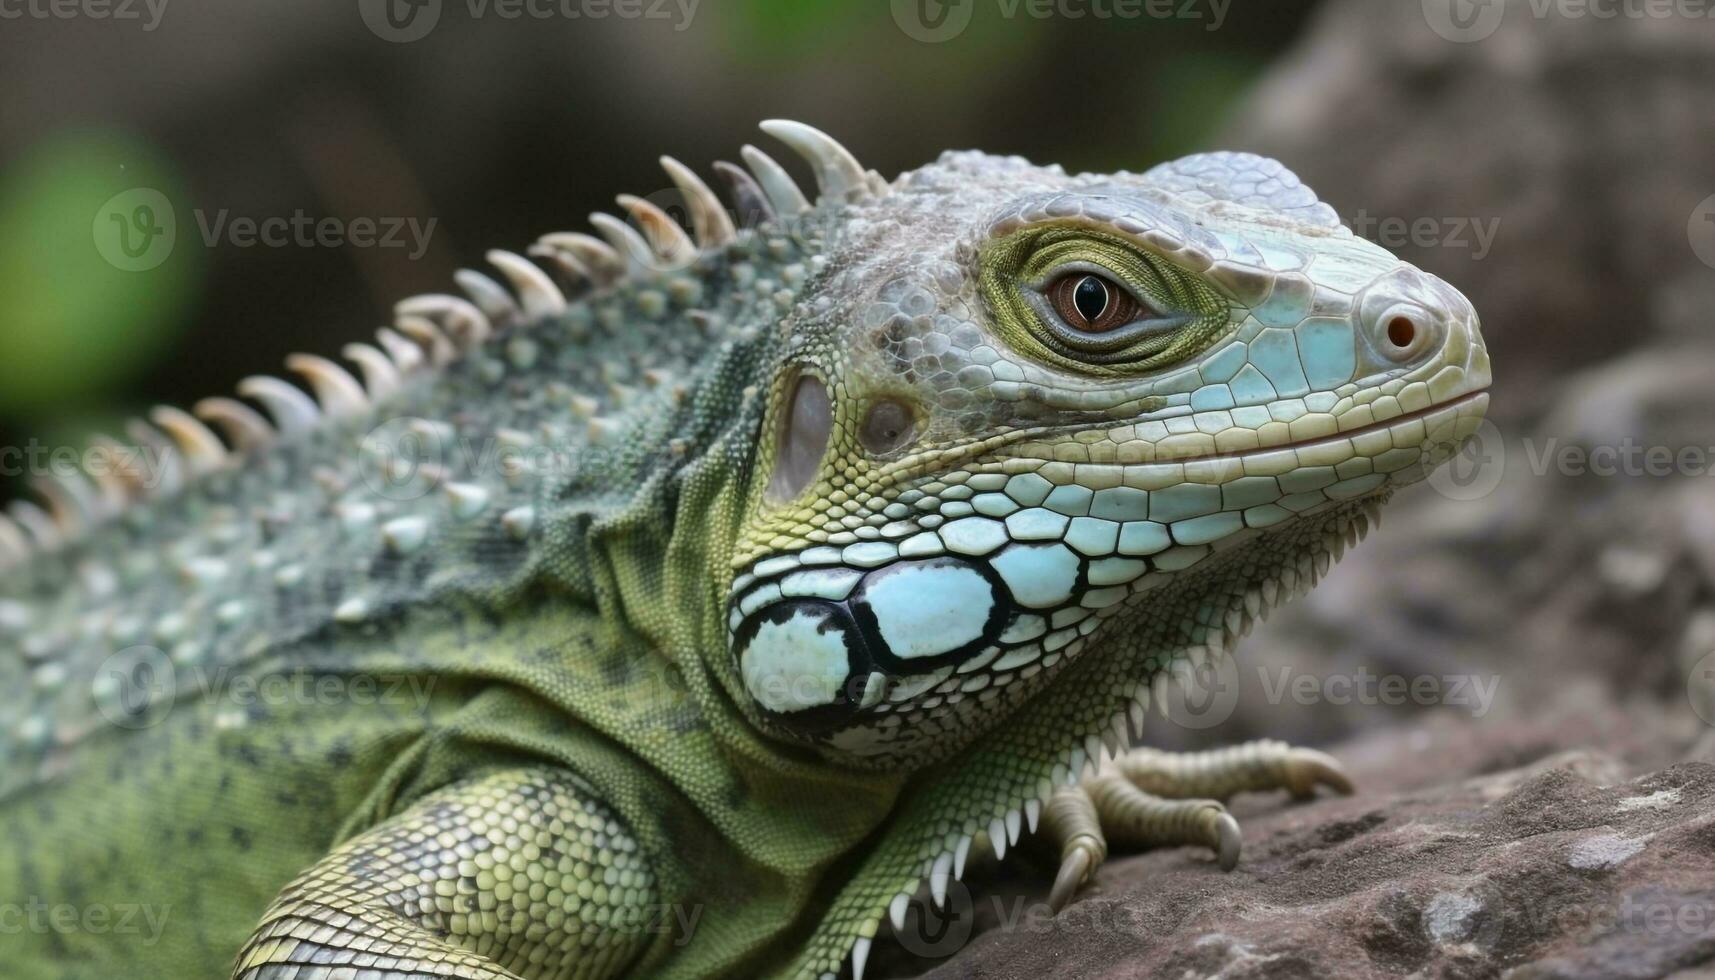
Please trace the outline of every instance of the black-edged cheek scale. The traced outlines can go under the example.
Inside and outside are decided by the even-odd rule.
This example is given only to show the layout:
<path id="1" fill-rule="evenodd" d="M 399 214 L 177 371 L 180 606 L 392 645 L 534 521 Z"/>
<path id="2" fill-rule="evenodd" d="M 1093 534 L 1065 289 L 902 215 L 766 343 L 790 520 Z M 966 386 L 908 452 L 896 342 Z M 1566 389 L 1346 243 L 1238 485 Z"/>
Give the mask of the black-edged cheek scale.
<path id="1" fill-rule="evenodd" d="M 1005 582 L 990 564 L 946 555 L 918 560 L 897 561 L 868 571 L 841 565 L 799 569 L 740 598 L 734 642 L 743 681 L 757 703 L 789 728 L 808 734 L 837 730 L 863 709 L 879 705 L 897 679 L 922 676 L 961 664 L 994 648 L 1014 611 Z M 799 556 L 760 562 L 755 572 L 770 575 L 769 561 L 797 561 Z"/>
<path id="2" fill-rule="evenodd" d="M 798 569 L 746 593 L 742 581 L 731 624 L 741 677 L 755 701 L 789 727 L 809 734 L 837 729 L 862 709 L 880 704 L 892 679 L 916 676 L 958 665 L 993 648 L 1013 614 L 1007 583 L 990 563 L 945 555 L 905 561 L 891 544 L 866 551 L 861 545 L 848 549 L 818 548 L 759 562 L 745 578 L 770 578 L 787 569 Z M 812 451 L 819 462 L 830 412 L 820 383 L 808 377 L 796 383 L 770 491 L 796 492 L 809 484 L 802 470 Z M 859 441 L 873 454 L 892 453 L 912 443 L 918 428 L 916 414 L 905 402 L 883 397 L 868 406 L 859 429 Z"/>

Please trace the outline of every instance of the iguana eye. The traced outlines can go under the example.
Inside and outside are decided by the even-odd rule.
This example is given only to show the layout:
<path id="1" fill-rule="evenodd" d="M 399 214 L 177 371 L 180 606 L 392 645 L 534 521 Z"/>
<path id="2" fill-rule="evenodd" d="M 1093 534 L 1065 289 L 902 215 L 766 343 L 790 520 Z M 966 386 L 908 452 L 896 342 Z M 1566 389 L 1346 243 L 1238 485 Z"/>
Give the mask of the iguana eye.
<path id="1" fill-rule="evenodd" d="M 1082 272 L 1075 272 L 1056 279 L 1044 292 L 1054 310 L 1070 328 L 1090 333 L 1104 333 L 1129 323 L 1148 312 L 1127 290 L 1103 276 Z"/>
<path id="2" fill-rule="evenodd" d="M 1014 350 L 1066 370 L 1109 377 L 1135 375 L 1179 363 L 1208 347 L 1234 323 L 1229 302 L 1194 274 L 1130 240 L 1085 227 L 1051 225 L 1024 229 L 991 241 L 981 250 L 980 288 L 986 300 L 995 332 Z"/>

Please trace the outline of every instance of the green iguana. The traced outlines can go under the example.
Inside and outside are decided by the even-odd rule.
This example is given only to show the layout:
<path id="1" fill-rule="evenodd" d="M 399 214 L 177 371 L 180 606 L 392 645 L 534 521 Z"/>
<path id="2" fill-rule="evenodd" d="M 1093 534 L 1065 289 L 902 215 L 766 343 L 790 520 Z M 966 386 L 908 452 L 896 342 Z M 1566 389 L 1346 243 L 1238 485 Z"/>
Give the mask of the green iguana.
<path id="1" fill-rule="evenodd" d="M 940 903 L 976 846 L 1003 855 L 1039 823 L 1064 862 L 1050 900 L 1059 907 L 1106 857 L 1107 843 L 1208 845 L 1231 867 L 1240 831 L 1218 801 L 1238 790 L 1350 788 L 1331 758 L 1272 742 L 1178 758 L 1128 746 L 1161 677 L 1224 655 L 1259 615 L 1311 585 L 1375 521 L 1377 505 L 1471 435 L 1485 410 L 1491 370 L 1473 309 L 1454 288 L 1360 239 L 1278 162 L 1242 153 L 1197 154 L 1138 174 L 1075 175 L 1013 159 L 959 151 L 888 183 L 812 127 L 777 120 L 762 127 L 808 161 L 820 186 L 814 202 L 761 150 L 717 167 L 734 200 L 730 212 L 688 168 L 664 159 L 695 236 L 649 199 L 621 197 L 630 220 L 593 215 L 596 236 L 566 232 L 488 259 L 510 286 L 464 271 L 465 293 L 408 298 L 378 345 L 346 347 L 363 380 L 316 356 L 290 360 L 316 396 L 271 377 L 239 386 L 268 416 L 232 398 L 154 412 L 130 448 L 157 456 L 155 480 L 123 461 L 46 481 L 46 509 L 23 501 L 0 524 L 0 953 L 7 978 L 810 978 L 863 973 L 873 939 L 920 901 Z M 120 929 L 125 913 L 159 930 Z"/>

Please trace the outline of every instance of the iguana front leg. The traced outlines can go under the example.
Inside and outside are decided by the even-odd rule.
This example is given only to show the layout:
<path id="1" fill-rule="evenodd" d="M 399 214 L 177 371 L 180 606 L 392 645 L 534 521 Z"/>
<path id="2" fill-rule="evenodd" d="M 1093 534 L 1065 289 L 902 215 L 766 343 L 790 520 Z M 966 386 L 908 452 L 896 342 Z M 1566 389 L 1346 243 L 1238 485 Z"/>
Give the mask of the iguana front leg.
<path id="1" fill-rule="evenodd" d="M 1319 785 L 1350 795 L 1354 786 L 1335 759 L 1319 751 L 1294 747 L 1275 740 L 1262 740 L 1221 749 L 1190 753 L 1170 753 L 1147 748 L 1132 748 L 1104 766 L 1094 775 L 1057 791 L 1043 812 L 1048 838 L 1059 850 L 1062 863 L 1048 902 L 1055 911 L 1063 907 L 1107 857 L 1110 836 L 1116 844 L 1136 849 L 1191 844 L 1213 848 L 1223 871 L 1236 866 L 1242 842 L 1239 825 L 1222 804 L 1236 793 L 1286 790 L 1296 799 L 1311 799 Z"/>
<path id="2" fill-rule="evenodd" d="M 529 769 L 504 772 L 447 787 L 338 848 L 285 889 L 238 957 L 233 980 L 337 980 L 354 976 L 384 980 L 459 978 L 466 980 L 598 980 L 619 976 L 646 946 L 656 890 L 653 877 L 631 835 L 581 780 L 564 771 Z"/>

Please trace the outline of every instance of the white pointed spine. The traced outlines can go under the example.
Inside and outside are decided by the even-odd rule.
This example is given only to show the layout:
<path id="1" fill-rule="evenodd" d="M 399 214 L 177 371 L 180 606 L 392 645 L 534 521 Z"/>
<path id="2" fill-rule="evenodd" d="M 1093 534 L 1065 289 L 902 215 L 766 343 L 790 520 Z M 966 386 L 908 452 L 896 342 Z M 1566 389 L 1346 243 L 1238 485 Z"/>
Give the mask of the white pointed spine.
<path id="1" fill-rule="evenodd" d="M 21 528 L 30 538 L 34 551 L 52 551 L 63 545 L 63 538 L 56 524 L 48 514 L 37 505 L 27 500 L 20 499 L 12 502 L 8 507 L 8 513 L 17 526 Z"/>
<path id="2" fill-rule="evenodd" d="M 361 597 L 354 597 L 345 600 L 336 607 L 333 613 L 335 621 L 346 624 L 351 624 L 361 622 L 367 617 L 370 611 L 369 603 Z"/>
<path id="3" fill-rule="evenodd" d="M 486 255 L 487 260 L 503 273 L 516 291 L 526 316 L 532 320 L 557 315 L 565 310 L 566 302 L 558 287 L 538 266 L 523 257 L 511 252 L 491 249 Z"/>
<path id="4" fill-rule="evenodd" d="M 395 315 L 413 315 L 438 319 L 457 344 L 466 350 L 474 349 L 489 339 L 493 329 L 486 315 L 472 303 L 460 297 L 449 294 L 422 294 L 401 301 L 394 306 Z"/>
<path id="5" fill-rule="evenodd" d="M 612 246 L 599 238 L 579 232 L 557 232 L 542 236 L 537 242 L 544 247 L 566 253 L 588 270 L 591 277 L 600 284 L 610 284 L 626 272 L 625 262 Z"/>
<path id="6" fill-rule="evenodd" d="M 648 242 L 633 228 L 627 223 L 610 214 L 599 212 L 589 215 L 589 222 L 624 260 L 629 274 L 647 275 L 657 268 L 655 252 Z"/>
<path id="7" fill-rule="evenodd" d="M 454 482 L 446 485 L 443 491 L 448 500 L 450 510 L 455 518 L 462 521 L 471 520 L 479 516 L 487 509 L 490 499 L 489 493 L 482 485 Z"/>
<path id="8" fill-rule="evenodd" d="M 92 505 L 93 495 L 81 473 L 75 472 L 53 473 L 33 479 L 30 485 L 48 505 L 48 514 L 62 536 L 68 538 L 78 535 L 99 518 Z"/>
<path id="9" fill-rule="evenodd" d="M 760 128 L 792 149 L 810 163 L 815 171 L 820 197 L 842 200 L 868 195 L 869 185 L 862 167 L 844 147 L 826 134 L 805 124 L 789 120 L 773 119 L 762 123 Z"/>
<path id="10" fill-rule="evenodd" d="M 411 315 L 404 315 L 396 318 L 394 327 L 426 352 L 430 363 L 437 367 L 443 367 L 453 362 L 458 356 L 457 347 L 433 320 L 426 317 Z"/>
<path id="11" fill-rule="evenodd" d="M 507 511 L 502 517 L 501 522 L 503 527 L 511 537 L 517 540 L 522 540 L 528 537 L 535 525 L 535 512 L 533 508 L 525 506 Z"/>
<path id="12" fill-rule="evenodd" d="M 22 528 L 8 515 L 0 512 L 0 568 L 9 568 L 28 560 L 33 551 L 31 544 Z"/>
<path id="13" fill-rule="evenodd" d="M 297 435 L 313 427 L 321 415 L 316 403 L 300 389 L 276 378 L 268 376 L 252 376 L 241 381 L 237 387 L 239 394 L 256 399 L 267 409 L 276 429 L 284 435 Z"/>
<path id="14" fill-rule="evenodd" d="M 116 440 L 99 433 L 90 439 L 91 460 L 100 463 L 89 468 L 89 474 L 111 513 L 118 514 L 132 501 L 144 495 L 147 488 L 140 485 L 143 481 L 135 476 L 126 465 L 131 452 Z"/>
<path id="15" fill-rule="evenodd" d="M 810 209 L 810 204 L 796 183 L 778 162 L 754 146 L 746 145 L 741 148 L 741 155 L 777 214 L 783 219 L 788 220 Z"/>
<path id="16" fill-rule="evenodd" d="M 400 375 L 409 375 L 420 369 L 425 362 L 424 352 L 417 344 L 387 327 L 377 329 L 376 337 L 379 346 L 393 362 Z"/>
<path id="17" fill-rule="evenodd" d="M 618 196 L 617 201 L 639 226 L 655 257 L 670 266 L 684 265 L 697 256 L 697 247 L 675 221 L 653 203 L 633 195 L 623 194 Z"/>
<path id="18" fill-rule="evenodd" d="M 527 247 L 524 254 L 546 267 L 550 272 L 558 275 L 561 280 L 575 287 L 588 283 L 599 282 L 598 277 L 580 259 L 568 252 L 538 242 Z"/>
<path id="19" fill-rule="evenodd" d="M 135 496 L 167 496 L 178 492 L 186 481 L 197 474 L 195 467 L 186 458 L 182 448 L 160 430 L 140 419 L 129 419 L 123 428 L 130 442 L 124 445 L 97 437 L 95 444 L 111 453 L 110 459 L 116 462 L 114 477 L 135 489 Z M 156 464 L 153 469 L 135 465 L 136 455 L 141 452 L 153 452 Z M 283 392 L 294 392 L 313 409 L 314 402 L 292 386 L 275 380 Z M 271 433 L 273 429 L 264 421 L 262 427 Z"/>
<path id="20" fill-rule="evenodd" d="M 492 324 L 502 326 L 509 325 L 518 321 L 522 315 L 517 303 L 506 289 L 489 277 L 475 270 L 461 269 L 454 273 L 454 281 L 471 299 L 475 306 L 481 310 Z"/>
<path id="21" fill-rule="evenodd" d="M 429 523 L 426 518 L 413 516 L 395 519 L 382 526 L 381 533 L 383 542 L 388 549 L 395 554 L 406 555 L 417 551 L 426 540 L 429 529 Z"/>
<path id="22" fill-rule="evenodd" d="M 366 344 L 352 343 L 342 348 L 342 355 L 357 365 L 363 376 L 365 389 L 371 402 L 377 402 L 386 398 L 398 390 L 402 379 L 394 361 L 378 348 Z"/>
<path id="23" fill-rule="evenodd" d="M 169 406 L 158 406 L 150 411 L 150 420 L 173 440 L 194 473 L 209 472 L 223 465 L 227 459 L 227 451 L 216 435 L 197 418 L 175 407 Z"/>
<path id="24" fill-rule="evenodd" d="M 285 359 L 287 367 L 307 380 L 314 391 L 321 410 L 330 417 L 349 417 L 367 411 L 368 400 L 361 384 L 348 372 L 336 363 L 316 355 L 294 354 Z"/>
<path id="25" fill-rule="evenodd" d="M 736 233 L 730 217 L 717 196 L 695 172 L 670 156 L 662 156 L 660 164 L 683 196 L 691 217 L 698 246 L 707 249 L 722 247 L 736 239 Z"/>

